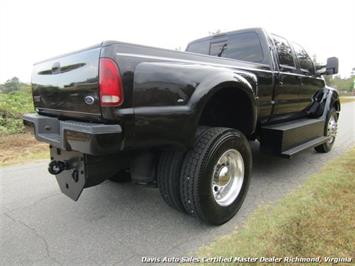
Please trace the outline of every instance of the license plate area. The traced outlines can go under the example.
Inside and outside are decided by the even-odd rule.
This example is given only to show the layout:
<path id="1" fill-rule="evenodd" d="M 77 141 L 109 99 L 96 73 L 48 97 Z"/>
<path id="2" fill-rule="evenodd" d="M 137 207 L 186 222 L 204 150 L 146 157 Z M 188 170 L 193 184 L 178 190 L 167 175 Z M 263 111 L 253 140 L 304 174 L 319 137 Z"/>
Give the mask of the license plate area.
<path id="1" fill-rule="evenodd" d="M 56 161 L 61 162 L 65 164 L 65 169 L 58 174 L 56 174 L 56 179 L 59 186 L 62 192 L 73 200 L 77 201 L 85 187 L 86 181 L 85 158 L 84 154 L 78 152 L 72 151 L 65 151 L 50 145 L 50 153 L 51 161 Z"/>

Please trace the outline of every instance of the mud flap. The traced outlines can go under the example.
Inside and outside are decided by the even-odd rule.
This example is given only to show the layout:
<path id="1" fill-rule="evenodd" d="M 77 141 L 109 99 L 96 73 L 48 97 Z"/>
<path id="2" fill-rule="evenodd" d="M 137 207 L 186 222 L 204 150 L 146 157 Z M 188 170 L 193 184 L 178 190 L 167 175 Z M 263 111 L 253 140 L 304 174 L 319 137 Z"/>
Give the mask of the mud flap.
<path id="1" fill-rule="evenodd" d="M 66 169 L 62 170 L 60 173 L 55 175 L 58 184 L 62 192 L 73 200 L 77 201 L 85 187 L 86 182 L 85 163 L 85 158 L 84 154 L 77 152 L 72 151 L 70 152 L 59 149 L 51 146 L 50 151 L 51 161 L 66 162 Z"/>

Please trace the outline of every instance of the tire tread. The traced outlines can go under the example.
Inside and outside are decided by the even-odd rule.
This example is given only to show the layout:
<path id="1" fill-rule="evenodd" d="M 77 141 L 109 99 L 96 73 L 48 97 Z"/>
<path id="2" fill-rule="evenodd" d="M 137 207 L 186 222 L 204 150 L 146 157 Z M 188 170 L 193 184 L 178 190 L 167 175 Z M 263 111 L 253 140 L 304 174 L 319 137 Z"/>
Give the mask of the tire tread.
<path id="1" fill-rule="evenodd" d="M 158 165 L 157 172 L 157 181 L 160 193 L 165 202 L 171 207 L 179 211 L 186 212 L 180 198 L 180 171 L 183 158 L 183 153 L 174 151 L 168 151 L 161 153 Z"/>
<path id="2" fill-rule="evenodd" d="M 196 140 L 192 150 L 188 152 L 183 163 L 181 173 L 181 199 L 187 213 L 191 214 L 191 215 L 200 217 L 202 220 L 207 221 L 202 212 L 197 196 L 199 194 L 194 192 L 195 187 L 198 191 L 196 175 L 199 169 L 203 156 L 211 145 L 218 137 L 220 135 L 224 133 L 229 128 L 211 128 L 204 131 Z"/>

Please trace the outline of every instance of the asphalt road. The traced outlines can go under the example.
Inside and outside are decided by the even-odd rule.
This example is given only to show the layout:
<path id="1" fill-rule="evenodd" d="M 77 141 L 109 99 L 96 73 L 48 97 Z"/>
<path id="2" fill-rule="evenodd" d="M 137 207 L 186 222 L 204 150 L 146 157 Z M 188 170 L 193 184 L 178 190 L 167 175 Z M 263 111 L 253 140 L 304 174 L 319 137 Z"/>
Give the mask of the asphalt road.
<path id="1" fill-rule="evenodd" d="M 116 265 L 140 265 L 142 256 L 184 256 L 191 255 L 202 245 L 241 226 L 246 217 L 261 204 L 274 202 L 304 182 L 311 174 L 316 172 L 328 161 L 338 156 L 355 144 L 355 103 L 350 103 L 343 106 L 339 124 L 339 132 L 333 151 L 327 154 L 319 154 L 310 149 L 290 160 L 260 154 L 257 150 L 257 144 L 253 144 L 254 156 L 254 164 L 253 177 L 247 198 L 239 213 L 228 223 L 219 227 L 212 227 L 201 224 L 198 220 L 170 209 L 162 200 L 157 189 L 128 184 L 121 185 L 108 181 L 98 186 L 84 190 L 79 202 L 74 202 L 61 193 L 54 178 L 47 173 L 47 161 L 14 166 L 0 169 L 0 207 L 0 265 L 30 264 L 43 265 L 59 264 L 68 265 L 78 264 L 85 265 L 103 264 Z"/>

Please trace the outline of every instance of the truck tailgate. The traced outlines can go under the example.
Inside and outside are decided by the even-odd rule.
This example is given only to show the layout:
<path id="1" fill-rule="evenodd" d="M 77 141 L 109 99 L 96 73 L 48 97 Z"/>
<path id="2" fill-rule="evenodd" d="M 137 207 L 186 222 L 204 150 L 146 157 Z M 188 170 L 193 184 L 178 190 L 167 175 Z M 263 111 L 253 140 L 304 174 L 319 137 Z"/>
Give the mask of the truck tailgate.
<path id="1" fill-rule="evenodd" d="M 99 85 L 98 74 L 99 68 L 100 46 L 96 46 L 88 49 L 51 59 L 35 64 L 32 75 L 33 98 L 35 107 L 39 113 L 49 114 L 66 117 L 72 117 L 84 120 L 100 120 L 101 116 L 101 111 L 99 101 Z"/>

